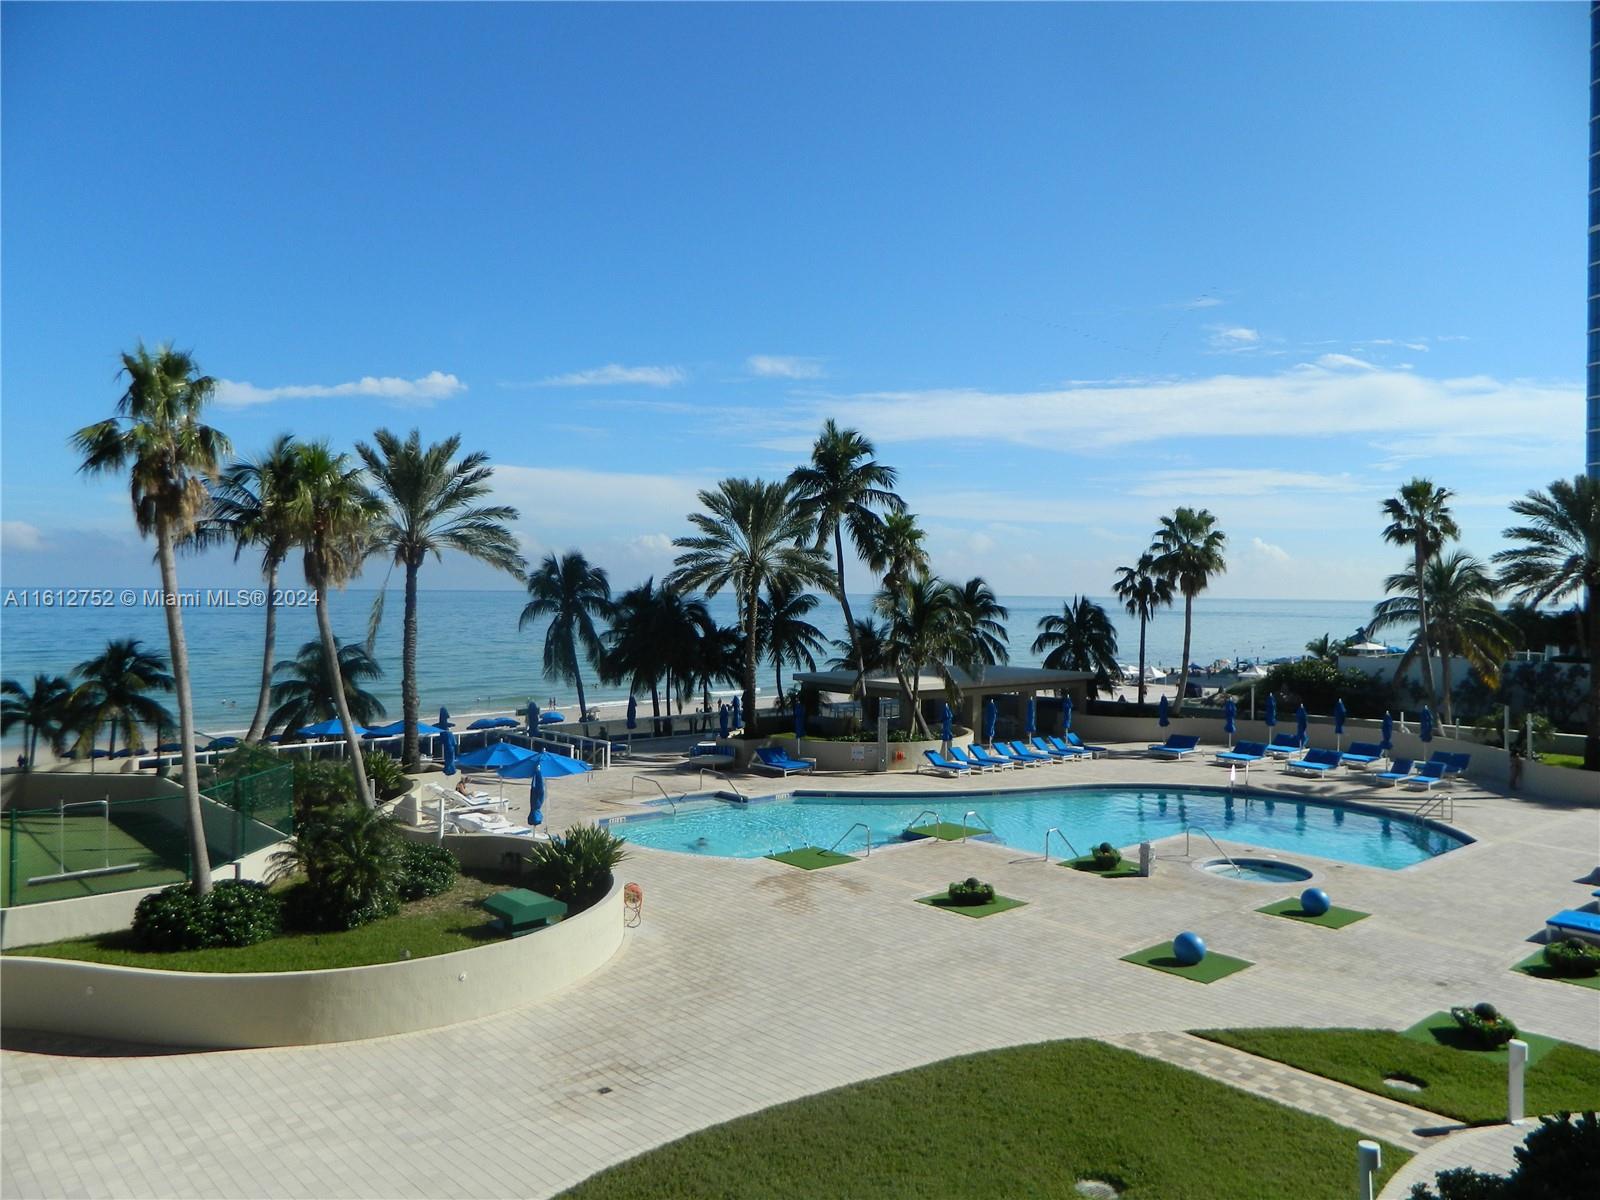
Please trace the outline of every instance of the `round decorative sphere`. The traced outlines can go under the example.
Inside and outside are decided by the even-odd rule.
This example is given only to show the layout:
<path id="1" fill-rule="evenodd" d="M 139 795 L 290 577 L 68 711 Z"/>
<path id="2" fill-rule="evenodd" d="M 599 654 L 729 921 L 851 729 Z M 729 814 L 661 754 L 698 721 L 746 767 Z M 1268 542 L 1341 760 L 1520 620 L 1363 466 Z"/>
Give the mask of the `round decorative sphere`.
<path id="1" fill-rule="evenodd" d="M 1182 966 L 1193 966 L 1202 961 L 1207 952 L 1205 942 L 1198 934 L 1191 932 L 1183 932 L 1174 939 L 1172 945 L 1173 955 Z"/>
<path id="2" fill-rule="evenodd" d="M 1302 912 L 1313 917 L 1325 915 L 1330 909 L 1330 900 L 1326 892 L 1319 888 L 1308 888 L 1301 893 L 1300 900 Z"/>

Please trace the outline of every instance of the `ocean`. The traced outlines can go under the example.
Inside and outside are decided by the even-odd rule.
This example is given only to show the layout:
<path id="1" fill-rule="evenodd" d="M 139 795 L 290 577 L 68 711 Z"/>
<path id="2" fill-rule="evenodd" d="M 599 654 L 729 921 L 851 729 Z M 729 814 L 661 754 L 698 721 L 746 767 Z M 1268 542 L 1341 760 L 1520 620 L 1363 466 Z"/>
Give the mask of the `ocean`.
<path id="1" fill-rule="evenodd" d="M 419 594 L 418 683 L 424 715 L 446 705 L 454 714 L 522 708 L 530 699 L 575 713 L 575 689 L 544 679 L 540 668 L 544 622 L 519 631 L 517 624 L 526 594 L 509 590 L 422 590 Z M 111 638 L 134 637 L 166 654 L 165 618 L 159 607 L 32 607 L 10 603 L 0 610 L 0 675 L 30 685 L 35 673 L 62 674 L 97 654 Z M 1201 598 L 1195 604 L 1192 659 L 1206 665 L 1217 659 L 1267 660 L 1301 654 L 1307 642 L 1322 635 L 1349 636 L 1371 617 L 1370 602 Z M 207 736 L 243 730 L 253 713 L 261 659 L 262 615 L 261 608 L 196 605 L 184 609 L 197 727 Z M 386 704 L 390 719 L 399 719 L 402 593 L 390 588 L 376 650 L 385 676 L 368 687 Z M 1039 618 L 1062 609 L 1059 597 L 1001 597 L 1010 610 L 1011 661 L 1035 666 L 1042 657 L 1030 651 Z M 351 589 L 331 596 L 334 629 L 343 640 L 364 640 L 375 589 Z M 1163 666 L 1180 666 L 1183 626 L 1181 605 L 1158 616 L 1147 628 L 1147 661 Z M 313 609 L 291 606 L 279 609 L 276 657 L 286 660 L 316 634 Z M 1138 625 L 1110 598 L 1097 598 L 1116 619 L 1120 662 L 1137 661 Z M 824 597 L 812 619 L 829 639 L 842 637 L 844 626 L 838 603 Z M 590 702 L 626 699 L 626 691 L 585 677 Z M 720 624 L 734 621 L 733 598 L 724 594 L 709 603 Z M 770 666 L 757 677 L 765 696 L 774 685 Z M 870 597 L 851 597 L 856 613 L 868 613 Z"/>

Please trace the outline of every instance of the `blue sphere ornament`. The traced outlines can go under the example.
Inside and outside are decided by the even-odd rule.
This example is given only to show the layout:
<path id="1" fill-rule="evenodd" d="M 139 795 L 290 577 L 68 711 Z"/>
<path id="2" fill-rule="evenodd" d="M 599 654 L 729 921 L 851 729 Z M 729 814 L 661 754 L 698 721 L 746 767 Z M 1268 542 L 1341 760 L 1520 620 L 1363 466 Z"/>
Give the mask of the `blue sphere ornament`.
<path id="1" fill-rule="evenodd" d="M 1301 910 L 1307 915 L 1315 917 L 1325 915 L 1329 910 L 1331 905 L 1329 897 L 1324 890 L 1317 888 L 1308 888 L 1301 893 L 1300 900 Z"/>
<path id="2" fill-rule="evenodd" d="M 1174 939 L 1172 945 L 1173 954 L 1181 966 L 1193 966 L 1201 962 L 1207 953 L 1205 942 L 1198 934 L 1191 932 L 1182 932 Z"/>

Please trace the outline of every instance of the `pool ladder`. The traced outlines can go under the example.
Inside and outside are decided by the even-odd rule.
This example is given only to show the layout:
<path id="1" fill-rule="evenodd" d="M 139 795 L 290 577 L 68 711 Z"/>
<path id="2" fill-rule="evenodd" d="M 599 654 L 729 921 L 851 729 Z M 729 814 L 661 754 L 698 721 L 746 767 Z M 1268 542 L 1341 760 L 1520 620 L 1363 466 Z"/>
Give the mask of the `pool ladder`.
<path id="1" fill-rule="evenodd" d="M 967 826 L 967 818 L 972 817 L 982 823 L 983 829 L 989 837 L 996 837 L 995 833 L 988 820 L 975 810 L 969 810 L 962 815 L 962 822 L 963 832 L 961 841 L 966 843 L 968 836 L 967 830 L 971 827 Z"/>
<path id="2" fill-rule="evenodd" d="M 749 798 L 742 793 L 732 779 L 710 768 L 698 768 L 697 777 L 697 788 L 703 787 L 704 778 L 708 773 L 714 778 L 727 784 L 741 802 L 748 803 Z"/>
<path id="3" fill-rule="evenodd" d="M 1050 827 L 1046 832 L 1044 839 L 1044 860 L 1048 865 L 1049 857 L 1050 838 L 1052 834 L 1058 837 L 1071 853 L 1074 859 L 1083 857 L 1063 832 L 1057 827 Z"/>
<path id="4" fill-rule="evenodd" d="M 676 802 L 659 781 L 648 776 L 634 775 L 630 787 L 630 796 L 636 794 L 637 786 L 641 781 L 653 784 L 660 792 L 664 801 L 670 806 L 675 817 L 678 811 Z M 687 793 L 679 793 L 678 799 L 687 799 Z"/>
<path id="5" fill-rule="evenodd" d="M 1225 852 L 1208 831 L 1201 827 L 1193 825 L 1186 825 L 1185 829 L 1186 839 L 1186 857 L 1191 857 L 1190 848 L 1190 835 L 1196 831 L 1201 832 L 1216 850 L 1235 872 L 1242 874 L 1241 867 Z"/>
<path id="6" fill-rule="evenodd" d="M 856 822 L 828 848 L 830 853 L 837 851 L 838 846 L 846 840 L 855 830 L 860 829 L 865 832 L 866 840 L 866 853 L 869 858 L 872 850 L 872 837 L 870 827 L 862 822 Z"/>

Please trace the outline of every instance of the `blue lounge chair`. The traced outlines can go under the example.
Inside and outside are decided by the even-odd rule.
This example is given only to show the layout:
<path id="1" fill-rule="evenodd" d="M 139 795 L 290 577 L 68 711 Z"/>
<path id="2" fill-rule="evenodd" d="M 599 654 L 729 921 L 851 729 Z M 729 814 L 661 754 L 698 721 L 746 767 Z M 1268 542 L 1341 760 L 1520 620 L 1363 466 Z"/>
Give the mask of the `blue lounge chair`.
<path id="1" fill-rule="evenodd" d="M 1299 753 L 1305 748 L 1302 740 L 1297 734 L 1275 734 L 1266 748 L 1269 754 L 1278 757 L 1289 757 Z"/>
<path id="2" fill-rule="evenodd" d="M 1350 748 L 1340 755 L 1343 765 L 1360 770 L 1364 770 L 1381 761 L 1384 755 L 1381 745 L 1375 743 L 1353 742 Z"/>
<path id="3" fill-rule="evenodd" d="M 1453 764 L 1447 769 L 1447 775 L 1464 775 L 1467 768 L 1470 764 L 1471 757 L 1470 753 L 1457 753 L 1450 755 Z"/>
<path id="4" fill-rule="evenodd" d="M 1388 770 L 1374 774 L 1370 776 L 1371 781 L 1386 786 L 1393 786 L 1411 777 L 1414 764 L 1414 760 L 1407 758 L 1393 758 Z"/>
<path id="5" fill-rule="evenodd" d="M 937 751 L 927 748 L 923 753 L 931 767 L 949 777 L 955 777 L 965 773 L 972 769 L 967 763 L 950 760 L 945 758 Z"/>
<path id="6" fill-rule="evenodd" d="M 1008 742 L 996 741 L 989 748 L 990 752 L 1019 766 L 1034 767 L 1042 765 L 1044 760 L 1032 755 L 1025 756 L 1013 748 Z"/>
<path id="7" fill-rule="evenodd" d="M 795 773 L 812 772 L 815 766 L 814 762 L 792 758 L 781 747 L 760 747 L 755 752 L 757 761 L 751 763 L 752 768 L 762 768 L 776 772 L 783 776 Z"/>
<path id="8" fill-rule="evenodd" d="M 1221 751 L 1216 754 L 1214 762 L 1237 765 L 1242 764 L 1247 767 L 1252 764 L 1264 761 L 1268 758 L 1265 744 L 1251 741 L 1240 741 L 1230 750 Z"/>
<path id="9" fill-rule="evenodd" d="M 959 745 L 952 745 L 950 751 L 950 757 L 952 761 L 966 765 L 970 769 L 977 772 L 982 772 L 1003 769 L 1005 764 L 996 763 L 991 765 L 972 757 Z"/>
<path id="10" fill-rule="evenodd" d="M 1552 935 L 1552 941 L 1557 937 L 1575 937 L 1588 941 L 1600 942 L 1600 913 L 1578 910 L 1564 910 L 1547 919 L 1546 924 Z"/>
<path id="11" fill-rule="evenodd" d="M 1303 757 L 1285 762 L 1284 770 L 1291 773 L 1321 776 L 1333 772 L 1340 766 L 1342 755 L 1337 751 L 1321 748 L 1308 750 Z"/>
<path id="12" fill-rule="evenodd" d="M 1035 735 L 1031 740 L 1030 747 L 1054 759 L 1062 761 L 1068 761 L 1087 756 L 1085 753 L 1071 748 L 1053 746 L 1045 738 Z"/>
<path id="13" fill-rule="evenodd" d="M 1095 745 L 1086 745 L 1077 734 L 1069 731 L 1066 740 L 1070 747 L 1087 752 L 1092 758 L 1110 754 L 1109 748 Z M 1059 740 L 1052 737 L 1048 739 L 1059 744 Z"/>
<path id="14" fill-rule="evenodd" d="M 1039 753 L 1020 741 L 1014 740 L 1005 743 L 1013 752 L 1024 760 L 1036 763 L 1046 763 L 1056 761 L 1052 756 L 1046 753 Z"/>
<path id="15" fill-rule="evenodd" d="M 991 753 L 979 744 L 973 743 L 968 749 L 968 755 L 975 762 L 983 766 L 991 768 L 1019 768 L 1025 764 L 1008 757 L 1001 757 Z"/>
<path id="16" fill-rule="evenodd" d="M 1199 737 L 1195 735 L 1169 735 L 1165 743 L 1157 745 L 1150 745 L 1146 748 L 1148 754 L 1158 757 L 1174 759 L 1182 759 L 1185 755 L 1195 752 L 1199 743 Z"/>
<path id="17" fill-rule="evenodd" d="M 1442 761 L 1434 760 L 1418 765 L 1416 772 L 1403 781 L 1406 786 L 1428 791 L 1434 784 L 1443 782 L 1446 776 L 1446 764 Z"/>

